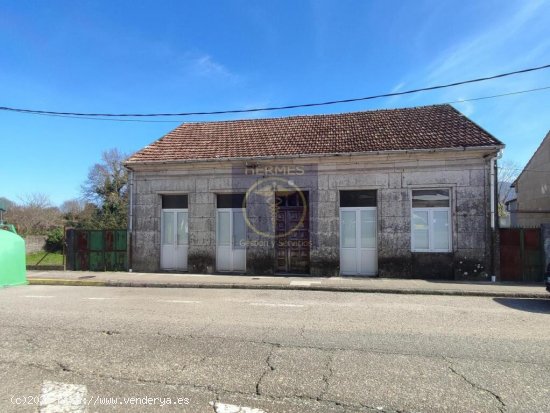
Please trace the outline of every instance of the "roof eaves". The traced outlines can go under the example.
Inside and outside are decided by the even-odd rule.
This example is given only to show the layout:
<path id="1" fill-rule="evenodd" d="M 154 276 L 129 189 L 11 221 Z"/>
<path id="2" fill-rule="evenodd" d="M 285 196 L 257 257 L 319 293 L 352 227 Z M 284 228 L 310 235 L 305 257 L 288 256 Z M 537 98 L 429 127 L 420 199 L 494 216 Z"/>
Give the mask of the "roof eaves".
<path id="1" fill-rule="evenodd" d="M 443 148 L 415 149 L 385 150 L 378 151 L 356 152 L 324 153 L 317 153 L 289 155 L 252 156 L 248 157 L 232 157 L 183 159 L 163 160 L 131 161 L 127 161 L 122 164 L 126 167 L 130 167 L 133 165 L 148 165 L 171 164 L 184 164 L 210 162 L 239 161 L 258 160 L 273 160 L 284 159 L 307 158 L 317 158 L 353 156 L 376 155 L 408 153 L 422 153 L 445 152 L 476 151 L 475 150 L 492 150 L 496 152 L 502 149 L 505 145 L 500 145 L 468 146 Z"/>

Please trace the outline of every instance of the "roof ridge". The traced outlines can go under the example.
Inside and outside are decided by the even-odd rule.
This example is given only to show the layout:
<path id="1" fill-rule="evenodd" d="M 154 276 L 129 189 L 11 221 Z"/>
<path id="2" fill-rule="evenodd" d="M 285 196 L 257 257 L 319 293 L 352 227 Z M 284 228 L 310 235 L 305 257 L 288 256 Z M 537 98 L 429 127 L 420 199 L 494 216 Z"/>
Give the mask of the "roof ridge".
<path id="1" fill-rule="evenodd" d="M 220 120 L 208 121 L 184 122 L 175 128 L 186 125 L 198 125 L 224 123 L 252 122 L 257 121 L 279 120 L 284 119 L 292 119 L 305 118 L 309 119 L 319 117 L 342 116 L 365 113 L 386 112 L 391 112 L 404 111 L 442 107 L 450 107 L 454 109 L 451 104 L 445 103 L 440 104 L 424 105 L 407 107 L 374 109 L 368 110 L 361 110 L 349 112 L 326 113 L 316 114 L 282 116 L 278 116 L 262 118 L 250 118 L 236 119 Z"/>

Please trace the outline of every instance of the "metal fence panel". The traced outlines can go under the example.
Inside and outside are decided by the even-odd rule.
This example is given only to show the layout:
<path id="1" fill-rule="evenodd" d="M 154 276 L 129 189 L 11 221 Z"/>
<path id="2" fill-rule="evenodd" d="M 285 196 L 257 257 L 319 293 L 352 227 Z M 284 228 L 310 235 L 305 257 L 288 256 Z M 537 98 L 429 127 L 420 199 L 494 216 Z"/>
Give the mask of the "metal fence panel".
<path id="1" fill-rule="evenodd" d="M 126 230 L 90 230 L 68 229 L 66 233 L 67 250 L 67 269 L 71 270 L 94 271 L 124 271 L 128 269 L 127 256 L 127 234 Z"/>
<path id="2" fill-rule="evenodd" d="M 500 257 L 501 281 L 528 282 L 539 282 L 543 280 L 543 258 L 540 228 L 500 228 Z"/>
<path id="3" fill-rule="evenodd" d="M 90 231 L 89 232 L 89 237 L 90 241 L 89 245 L 89 249 L 93 251 L 103 251 L 104 249 L 104 231 L 98 230 L 92 230 Z"/>

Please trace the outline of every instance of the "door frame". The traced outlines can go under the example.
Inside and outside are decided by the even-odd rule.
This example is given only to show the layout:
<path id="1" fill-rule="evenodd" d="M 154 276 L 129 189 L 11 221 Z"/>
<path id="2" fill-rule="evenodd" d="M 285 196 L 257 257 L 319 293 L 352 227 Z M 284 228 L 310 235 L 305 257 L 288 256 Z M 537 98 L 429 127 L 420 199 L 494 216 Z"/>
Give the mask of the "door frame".
<path id="1" fill-rule="evenodd" d="M 339 207 L 339 245 L 340 267 L 340 275 L 352 276 L 354 275 L 367 277 L 376 276 L 378 272 L 378 206 L 372 206 L 368 207 Z M 355 236 L 356 241 L 354 249 L 356 249 L 356 267 L 358 271 L 354 273 L 342 273 L 342 249 L 344 248 L 342 245 L 343 240 L 342 235 L 342 212 L 355 212 L 356 216 Z M 375 247 L 361 247 L 361 211 L 366 211 L 368 210 L 374 210 L 376 221 L 374 228 L 375 228 Z M 374 255 L 376 262 L 375 271 L 371 273 L 360 273 L 361 253 L 364 250 L 374 251 Z M 346 247 L 346 249 L 352 249 L 347 247 Z"/>
<path id="2" fill-rule="evenodd" d="M 309 202 L 310 196 L 309 191 L 303 190 L 301 195 L 297 194 L 298 200 L 305 200 L 305 205 L 286 206 L 278 207 L 286 213 L 292 211 L 300 211 L 301 207 L 305 209 L 305 214 L 302 210 L 303 221 L 307 223 L 307 271 L 304 272 L 300 271 L 294 271 L 290 268 L 286 271 L 280 271 L 278 268 L 278 250 L 285 250 L 285 259 L 287 267 L 290 265 L 290 251 L 291 247 L 287 245 L 283 248 L 280 247 L 279 240 L 284 239 L 288 240 L 289 235 L 280 237 L 276 227 L 274 228 L 275 236 L 275 273 L 283 275 L 293 274 L 302 275 L 311 273 L 311 242 L 310 201 Z M 287 197 L 291 194 L 286 194 L 285 191 L 281 191 L 274 194 L 275 197 L 280 196 L 289 198 Z"/>
<path id="3" fill-rule="evenodd" d="M 246 244 L 243 248 L 239 248 L 244 250 L 244 268 L 240 269 L 235 269 L 234 260 L 235 259 L 234 254 L 234 238 L 233 234 L 234 222 L 234 211 L 241 211 L 243 214 L 243 219 L 245 212 L 240 208 L 216 208 L 215 234 L 216 248 L 216 270 L 220 272 L 233 272 L 237 273 L 246 272 L 246 255 L 247 251 Z M 218 264 L 220 261 L 218 257 L 220 253 L 220 246 L 218 242 L 219 238 L 218 224 L 219 220 L 219 212 L 229 212 L 230 220 L 229 236 L 230 242 L 229 246 L 230 252 L 230 264 L 231 269 L 227 269 L 221 270 L 218 268 Z M 247 226 L 245 223 L 245 240 L 247 240 Z M 228 246 L 223 246 L 226 248 Z"/>
<path id="4" fill-rule="evenodd" d="M 189 218 L 188 208 L 161 208 L 160 233 L 160 269 L 168 271 L 188 271 L 188 260 L 189 238 L 189 230 L 187 233 L 187 243 L 184 245 L 186 249 L 186 256 L 185 263 L 184 267 L 179 268 L 177 267 L 163 267 L 162 264 L 164 230 L 164 212 L 170 212 L 175 213 L 174 227 L 174 248 L 178 248 L 177 239 L 177 213 L 187 213 L 187 226 Z"/>

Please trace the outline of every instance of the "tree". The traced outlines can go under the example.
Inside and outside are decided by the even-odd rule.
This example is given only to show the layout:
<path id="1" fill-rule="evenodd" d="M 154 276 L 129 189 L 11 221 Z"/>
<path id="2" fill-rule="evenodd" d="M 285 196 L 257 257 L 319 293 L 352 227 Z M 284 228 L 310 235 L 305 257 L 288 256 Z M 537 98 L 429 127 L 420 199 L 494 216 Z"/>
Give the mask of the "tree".
<path id="1" fill-rule="evenodd" d="M 83 199 L 74 198 L 63 202 L 60 207 L 65 223 L 67 227 L 92 229 L 96 227 L 96 221 L 99 211 L 98 207 L 94 204 Z"/>
<path id="2" fill-rule="evenodd" d="M 84 207 L 86 203 L 84 200 L 76 198 L 68 200 L 67 200 L 62 203 L 60 207 L 60 211 L 64 214 L 67 215 L 76 216 L 83 211 Z"/>
<path id="3" fill-rule="evenodd" d="M 94 165 L 90 168 L 86 182 L 82 186 L 83 198 L 97 206 L 96 215 L 94 221 L 96 228 L 101 229 L 107 229 L 126 228 L 127 222 L 127 212 L 128 196 L 127 192 L 128 174 L 123 165 L 123 161 L 127 156 L 121 153 L 116 149 L 111 149 L 102 153 L 102 162 Z"/>
<path id="4" fill-rule="evenodd" d="M 13 203 L 4 216 L 6 221 L 16 226 L 19 233 L 23 235 L 38 234 L 45 234 L 52 229 L 58 226 L 62 225 L 62 216 L 58 208 L 52 205 L 47 195 L 40 193 L 33 193 L 22 196 L 18 204 Z"/>
<path id="5" fill-rule="evenodd" d="M 512 186 L 513 183 L 517 178 L 521 170 L 516 162 L 509 160 L 505 160 L 498 163 L 498 216 L 507 216 L 506 206 L 505 204 L 515 192 Z"/>

